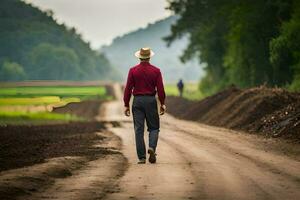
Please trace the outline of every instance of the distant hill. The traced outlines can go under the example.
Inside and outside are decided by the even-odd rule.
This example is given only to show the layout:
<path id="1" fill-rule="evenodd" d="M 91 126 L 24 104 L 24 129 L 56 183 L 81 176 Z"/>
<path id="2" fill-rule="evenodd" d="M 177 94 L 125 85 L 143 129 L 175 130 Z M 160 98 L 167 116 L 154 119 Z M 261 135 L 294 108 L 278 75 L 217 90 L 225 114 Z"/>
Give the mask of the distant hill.
<path id="1" fill-rule="evenodd" d="M 89 44 L 83 41 L 74 28 L 68 28 L 63 24 L 59 25 L 53 18 L 51 11 L 43 12 L 29 4 L 19 0 L 0 0 L 0 81 L 38 80 L 96 80 L 119 79 L 121 75 L 116 72 L 105 57 L 98 52 L 91 50 Z"/>
<path id="2" fill-rule="evenodd" d="M 152 63 L 160 67 L 164 75 L 165 81 L 177 81 L 180 77 L 187 81 L 198 81 L 202 74 L 202 70 L 197 61 L 193 61 L 185 64 L 180 63 L 179 57 L 182 53 L 187 44 L 187 38 L 182 39 L 174 42 L 170 48 L 168 48 L 162 38 L 169 35 L 171 25 L 176 21 L 176 17 L 172 16 L 171 17 L 155 22 L 157 23 L 150 24 L 145 28 L 138 29 L 125 35 L 114 39 L 111 45 L 102 47 L 100 50 L 100 52 L 104 53 L 113 65 L 121 70 L 124 79 L 127 74 L 130 67 L 135 65 L 138 61 L 133 55 L 135 51 L 136 51 L 142 47 L 147 46 L 151 47 L 155 51 L 156 55 L 152 58 Z"/>

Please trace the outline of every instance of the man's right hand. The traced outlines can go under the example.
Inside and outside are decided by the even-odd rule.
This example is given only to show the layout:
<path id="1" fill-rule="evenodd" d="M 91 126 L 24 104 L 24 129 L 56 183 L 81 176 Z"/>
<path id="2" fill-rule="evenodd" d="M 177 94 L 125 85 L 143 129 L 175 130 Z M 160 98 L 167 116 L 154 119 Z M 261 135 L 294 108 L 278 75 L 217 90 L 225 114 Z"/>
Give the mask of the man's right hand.
<path id="1" fill-rule="evenodd" d="M 125 107 L 124 112 L 125 116 L 129 117 L 130 115 L 130 108 L 129 107 Z"/>
<path id="2" fill-rule="evenodd" d="M 160 115 L 161 115 L 165 114 L 166 110 L 166 106 L 165 105 L 161 105 L 160 108 Z"/>

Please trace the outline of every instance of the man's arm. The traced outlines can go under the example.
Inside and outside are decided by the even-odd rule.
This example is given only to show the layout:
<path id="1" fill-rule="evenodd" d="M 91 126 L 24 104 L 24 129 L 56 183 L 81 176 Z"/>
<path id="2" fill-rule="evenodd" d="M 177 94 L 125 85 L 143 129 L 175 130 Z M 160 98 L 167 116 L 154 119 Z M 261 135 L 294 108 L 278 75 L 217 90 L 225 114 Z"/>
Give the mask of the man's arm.
<path id="1" fill-rule="evenodd" d="M 165 96 L 166 98 L 164 87 L 162 76 L 161 72 L 159 70 L 159 74 L 157 80 L 157 91 L 159 100 L 161 104 L 160 110 L 160 114 L 164 114 L 165 110 L 166 110 L 165 101 Z"/>
<path id="2" fill-rule="evenodd" d="M 125 115 L 129 116 L 130 115 L 129 108 L 129 104 L 132 92 L 133 86 L 134 86 L 134 82 L 132 72 L 132 71 L 130 68 L 128 75 L 126 86 L 124 91 L 124 95 L 123 99 L 125 108 Z"/>

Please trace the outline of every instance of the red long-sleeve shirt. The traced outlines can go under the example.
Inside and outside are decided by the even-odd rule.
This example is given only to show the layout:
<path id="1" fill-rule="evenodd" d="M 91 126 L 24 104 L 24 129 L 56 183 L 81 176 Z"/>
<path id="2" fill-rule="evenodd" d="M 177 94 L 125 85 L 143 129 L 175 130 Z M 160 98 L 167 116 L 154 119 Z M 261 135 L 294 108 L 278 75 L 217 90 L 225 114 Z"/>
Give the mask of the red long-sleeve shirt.
<path id="1" fill-rule="evenodd" d="M 128 75 L 127 82 L 124 93 L 124 98 L 123 98 L 125 106 L 129 106 L 129 102 L 131 97 L 131 94 L 136 95 L 155 95 L 157 91 L 157 93 L 159 98 L 159 100 L 163 106 L 165 99 L 165 94 L 163 82 L 161 73 L 159 68 L 156 67 L 152 65 L 148 62 L 141 62 L 141 63 L 135 66 L 130 69 Z"/>

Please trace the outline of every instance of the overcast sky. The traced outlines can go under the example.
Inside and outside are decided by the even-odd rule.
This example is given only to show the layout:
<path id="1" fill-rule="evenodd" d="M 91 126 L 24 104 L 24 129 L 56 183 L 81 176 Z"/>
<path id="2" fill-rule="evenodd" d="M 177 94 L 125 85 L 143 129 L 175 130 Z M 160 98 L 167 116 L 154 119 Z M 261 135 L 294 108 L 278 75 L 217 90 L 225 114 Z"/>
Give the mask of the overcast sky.
<path id="1" fill-rule="evenodd" d="M 136 29 L 141 27 L 145 27 L 147 24 L 166 17 L 170 15 L 170 13 L 164 9 L 167 5 L 167 0 L 26 0 L 27 2 L 31 2 L 35 5 L 43 9 L 50 9 L 54 11 L 55 15 L 59 22 L 63 22 L 69 26 L 75 27 L 82 34 L 84 39 L 90 42 L 93 48 L 98 49 L 101 45 L 110 43 L 115 37 Z"/>

